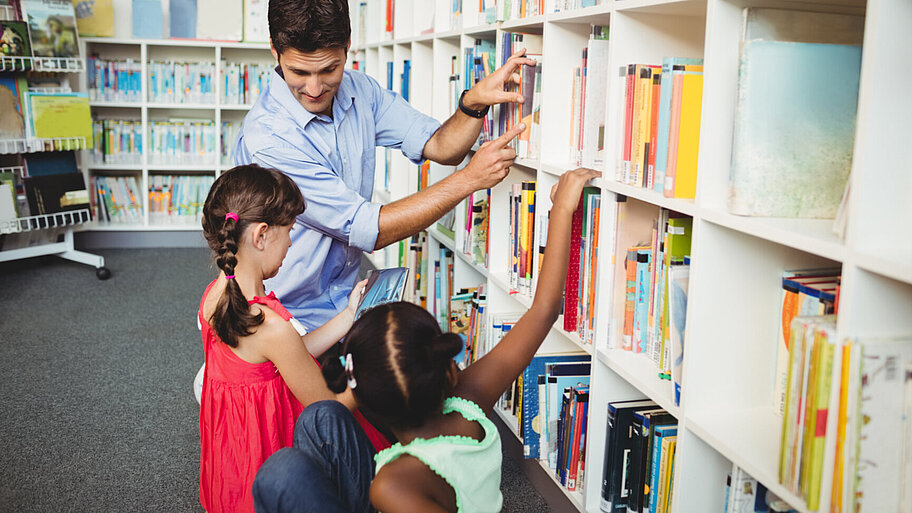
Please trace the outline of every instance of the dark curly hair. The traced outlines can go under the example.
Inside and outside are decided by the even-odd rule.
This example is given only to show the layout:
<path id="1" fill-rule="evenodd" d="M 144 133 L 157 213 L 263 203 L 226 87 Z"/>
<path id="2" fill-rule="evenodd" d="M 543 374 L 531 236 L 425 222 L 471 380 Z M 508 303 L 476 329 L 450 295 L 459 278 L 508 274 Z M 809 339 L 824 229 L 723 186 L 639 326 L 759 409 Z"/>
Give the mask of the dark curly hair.
<path id="1" fill-rule="evenodd" d="M 268 20 L 271 43 L 279 55 L 289 48 L 305 53 L 329 48 L 334 49 L 345 49 L 350 42 L 351 30 L 348 0 L 270 0 L 268 8 Z"/>
<path id="2" fill-rule="evenodd" d="M 216 253 L 216 265 L 227 275 L 233 275 L 237 260 L 238 243 L 248 225 L 265 222 L 270 226 L 286 226 L 294 223 L 296 217 L 304 211 L 305 203 L 299 188 L 289 177 L 277 170 L 265 168 L 253 164 L 235 167 L 221 174 L 211 187 L 203 208 L 202 224 L 204 235 L 210 248 Z M 228 280 L 225 292 L 219 300 L 209 322 L 221 340 L 235 348 L 239 337 L 250 335 L 251 330 L 263 322 L 264 316 L 261 312 L 256 315 L 251 314 L 248 302 L 235 280 Z M 228 212 L 237 214 L 238 219 L 226 218 Z"/>
<path id="3" fill-rule="evenodd" d="M 361 408 L 387 425 L 394 428 L 418 427 L 433 414 L 441 411 L 444 398 L 451 392 L 447 374 L 454 357 L 459 353 L 463 345 L 462 338 L 452 333 L 442 333 L 434 317 L 421 307 L 407 302 L 395 302 L 374 307 L 363 314 L 354 324 L 346 337 L 341 350 L 342 355 L 351 354 L 353 363 L 352 375 L 357 382 L 353 392 Z M 344 367 L 338 358 L 327 360 L 322 370 L 330 390 L 339 393 L 345 390 L 347 377 Z"/>

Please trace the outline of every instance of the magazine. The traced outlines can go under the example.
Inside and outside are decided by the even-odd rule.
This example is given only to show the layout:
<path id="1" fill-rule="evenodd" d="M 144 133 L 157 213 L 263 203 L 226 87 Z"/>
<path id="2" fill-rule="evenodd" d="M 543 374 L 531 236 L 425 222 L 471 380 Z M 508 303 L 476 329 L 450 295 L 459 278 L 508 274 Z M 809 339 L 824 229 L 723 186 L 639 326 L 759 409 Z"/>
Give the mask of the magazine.
<path id="1" fill-rule="evenodd" d="M 368 276 L 368 281 L 363 291 L 355 316 L 356 320 L 366 311 L 375 306 L 383 304 L 401 301 L 406 287 L 409 271 L 407 267 L 398 267 L 371 271 Z"/>
<path id="2" fill-rule="evenodd" d="M 23 0 L 22 4 L 29 27 L 33 54 L 37 57 L 79 57 L 77 38 L 77 31 L 74 7 L 70 0 Z"/>

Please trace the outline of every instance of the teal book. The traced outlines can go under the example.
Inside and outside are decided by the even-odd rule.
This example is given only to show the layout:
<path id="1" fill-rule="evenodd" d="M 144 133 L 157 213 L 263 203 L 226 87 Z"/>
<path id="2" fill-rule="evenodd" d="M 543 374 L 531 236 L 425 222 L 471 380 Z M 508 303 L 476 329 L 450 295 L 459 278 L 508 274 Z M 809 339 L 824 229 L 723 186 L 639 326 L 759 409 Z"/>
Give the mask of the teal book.
<path id="1" fill-rule="evenodd" d="M 657 124 L 656 149 L 654 179 L 654 191 L 664 193 L 664 179 L 668 156 L 668 141 L 670 129 L 672 89 L 672 70 L 675 65 L 703 65 L 703 59 L 695 58 L 667 57 L 663 59 L 660 89 L 659 112 Z"/>
<path id="2" fill-rule="evenodd" d="M 729 184 L 728 209 L 735 215 L 804 218 L 834 218 L 840 204 L 851 168 L 861 60 L 861 47 L 855 45 L 749 40 L 742 43 Z"/>

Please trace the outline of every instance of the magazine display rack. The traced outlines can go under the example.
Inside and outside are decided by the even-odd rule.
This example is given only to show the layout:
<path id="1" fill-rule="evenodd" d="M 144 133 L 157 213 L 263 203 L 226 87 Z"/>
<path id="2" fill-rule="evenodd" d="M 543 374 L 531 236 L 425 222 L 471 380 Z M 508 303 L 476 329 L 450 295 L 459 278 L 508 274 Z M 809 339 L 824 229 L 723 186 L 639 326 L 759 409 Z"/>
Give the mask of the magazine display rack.
<path id="1" fill-rule="evenodd" d="M 91 217 L 88 209 L 77 210 L 40 215 L 20 217 L 14 219 L 0 220 L 0 235 L 17 237 L 22 247 L 0 250 L 0 262 L 49 255 L 55 255 L 68 260 L 96 267 L 96 276 L 103 281 L 111 277 L 111 272 L 104 265 L 104 257 L 76 250 L 74 246 L 73 232 L 75 227 L 89 221 Z M 19 166 L 9 168 L 0 168 L 0 172 L 13 172 L 21 177 L 23 169 Z"/>

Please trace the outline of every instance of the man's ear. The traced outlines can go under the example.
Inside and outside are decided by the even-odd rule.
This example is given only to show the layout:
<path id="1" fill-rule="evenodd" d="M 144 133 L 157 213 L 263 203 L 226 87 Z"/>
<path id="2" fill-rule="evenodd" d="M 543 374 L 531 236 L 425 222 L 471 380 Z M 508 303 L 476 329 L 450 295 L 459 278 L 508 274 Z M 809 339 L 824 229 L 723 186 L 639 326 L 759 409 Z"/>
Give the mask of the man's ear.
<path id="1" fill-rule="evenodd" d="M 272 54 L 278 63 L 279 59 L 279 55 L 272 42 L 271 37 L 269 40 L 270 50 Z"/>
<path id="2" fill-rule="evenodd" d="M 249 240 L 252 246 L 259 250 L 265 250 L 266 236 L 269 226 L 268 224 L 264 222 L 253 224 L 248 231 L 250 239 Z"/>

